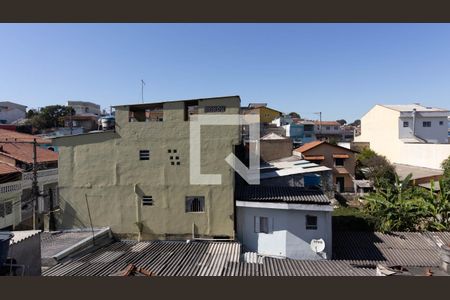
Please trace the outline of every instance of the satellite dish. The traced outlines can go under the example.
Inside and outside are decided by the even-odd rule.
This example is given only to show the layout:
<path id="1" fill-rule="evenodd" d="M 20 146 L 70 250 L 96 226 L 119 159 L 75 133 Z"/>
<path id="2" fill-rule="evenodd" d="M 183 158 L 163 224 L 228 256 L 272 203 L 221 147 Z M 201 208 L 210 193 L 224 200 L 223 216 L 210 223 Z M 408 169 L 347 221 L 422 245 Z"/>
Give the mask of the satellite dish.
<path id="1" fill-rule="evenodd" d="M 325 248 L 325 241 L 322 239 L 312 239 L 310 243 L 310 246 L 312 250 L 316 253 L 323 252 L 323 251 Z"/>

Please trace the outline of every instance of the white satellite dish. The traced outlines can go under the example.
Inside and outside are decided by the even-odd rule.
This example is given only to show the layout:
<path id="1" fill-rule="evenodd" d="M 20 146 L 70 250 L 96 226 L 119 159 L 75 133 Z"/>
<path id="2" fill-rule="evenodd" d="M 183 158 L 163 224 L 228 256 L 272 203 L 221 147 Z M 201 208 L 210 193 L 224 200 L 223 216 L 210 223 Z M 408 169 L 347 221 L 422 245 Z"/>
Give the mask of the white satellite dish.
<path id="1" fill-rule="evenodd" d="M 310 246 L 312 250 L 316 253 L 323 252 L 323 251 L 325 248 L 325 241 L 322 239 L 312 239 L 310 243 Z"/>

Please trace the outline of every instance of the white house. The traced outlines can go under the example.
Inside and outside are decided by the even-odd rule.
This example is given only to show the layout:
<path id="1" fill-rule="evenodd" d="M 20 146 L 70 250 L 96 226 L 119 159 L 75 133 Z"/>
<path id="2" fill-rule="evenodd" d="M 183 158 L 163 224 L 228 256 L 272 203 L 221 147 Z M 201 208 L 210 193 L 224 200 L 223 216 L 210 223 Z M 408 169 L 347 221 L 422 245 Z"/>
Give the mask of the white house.
<path id="1" fill-rule="evenodd" d="M 376 105 L 361 118 L 361 134 L 355 137 L 355 142 L 368 142 L 371 149 L 382 155 L 386 156 L 392 163 L 402 164 L 436 169 L 440 169 L 441 162 L 445 159 L 450 156 L 450 145 L 448 142 L 448 127 L 447 122 L 449 114 L 449 110 L 423 106 L 419 104 L 408 104 L 406 105 Z"/>
<path id="2" fill-rule="evenodd" d="M 1 101 L 0 104 L 0 124 L 10 124 L 26 117 L 26 110 L 27 106 L 22 105 L 8 101 Z"/>
<path id="3" fill-rule="evenodd" d="M 299 187 L 275 186 L 251 186 L 237 186 L 236 197 L 237 233 L 239 241 L 243 244 L 245 251 L 256 252 L 261 255 L 308 260 L 331 258 L 332 252 L 332 207 L 328 198 L 319 190 L 310 190 Z M 311 246 L 313 242 L 318 242 L 326 247 L 321 251 Z"/>
<path id="4" fill-rule="evenodd" d="M 100 116 L 101 112 L 100 105 L 91 102 L 81 101 L 68 101 L 66 105 L 71 107 L 75 110 L 75 114 L 78 115 L 93 115 Z"/>

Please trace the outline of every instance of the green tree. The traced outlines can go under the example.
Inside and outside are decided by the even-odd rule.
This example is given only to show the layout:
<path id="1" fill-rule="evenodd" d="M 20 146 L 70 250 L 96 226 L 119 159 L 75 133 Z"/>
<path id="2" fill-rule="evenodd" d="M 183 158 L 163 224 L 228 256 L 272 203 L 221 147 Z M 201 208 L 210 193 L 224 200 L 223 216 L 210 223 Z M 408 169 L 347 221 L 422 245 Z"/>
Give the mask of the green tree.
<path id="1" fill-rule="evenodd" d="M 365 148 L 356 156 L 356 173 L 357 177 L 361 178 L 365 178 L 370 180 L 374 183 L 375 187 L 386 185 L 395 181 L 395 177 L 396 175 L 394 166 L 383 156 L 378 154 L 374 151 L 369 148 Z"/>
<path id="2" fill-rule="evenodd" d="M 300 115 L 298 113 L 294 112 L 290 112 L 288 115 L 292 118 L 299 118 L 300 120 Z"/>
<path id="3" fill-rule="evenodd" d="M 427 230 L 440 231 L 446 231 L 450 230 L 450 191 L 449 186 L 442 178 L 439 182 L 439 188 L 437 192 L 435 190 L 435 186 L 434 181 L 431 181 L 431 186 L 430 191 L 426 200 L 428 216 L 427 225 Z"/>
<path id="4" fill-rule="evenodd" d="M 441 164 L 442 169 L 444 170 L 443 175 L 443 180 L 446 185 L 450 187 L 450 155 L 448 158 L 444 160 Z"/>
<path id="5" fill-rule="evenodd" d="M 347 124 L 347 121 L 344 119 L 340 119 L 335 121 L 338 122 L 341 126 Z"/>
<path id="6" fill-rule="evenodd" d="M 56 127 L 64 126 L 64 116 L 74 115 L 75 113 L 74 109 L 70 107 L 66 106 L 58 105 L 50 105 L 52 106 L 47 106 L 43 108 L 39 111 L 33 110 L 29 110 L 27 113 L 28 122 L 26 122 L 39 130 L 41 130 Z"/>
<path id="7" fill-rule="evenodd" d="M 410 181 L 413 174 L 410 174 L 405 178 L 401 182 L 396 174 L 394 184 L 387 184 L 377 189 L 377 191 L 365 197 L 366 203 L 364 208 L 367 214 L 375 218 L 375 225 L 376 229 L 382 232 L 397 231 L 414 231 L 424 229 L 423 221 L 429 216 L 428 210 L 429 206 L 425 200 L 424 191 L 410 186 Z"/>
<path id="8" fill-rule="evenodd" d="M 358 119 L 356 120 L 352 123 L 348 124 L 354 126 L 359 126 L 361 123 L 362 122 Z"/>

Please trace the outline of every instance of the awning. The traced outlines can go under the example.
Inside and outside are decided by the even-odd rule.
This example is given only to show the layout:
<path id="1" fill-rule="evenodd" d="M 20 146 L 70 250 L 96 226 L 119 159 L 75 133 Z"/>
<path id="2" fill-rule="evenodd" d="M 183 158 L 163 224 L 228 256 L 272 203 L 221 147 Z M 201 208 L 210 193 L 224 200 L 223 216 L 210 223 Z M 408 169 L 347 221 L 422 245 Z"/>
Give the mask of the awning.
<path id="1" fill-rule="evenodd" d="M 325 159 L 323 155 L 315 155 L 317 156 L 310 155 L 312 156 L 305 155 L 304 158 L 306 160 L 323 160 Z"/>
<path id="2" fill-rule="evenodd" d="M 333 158 L 349 158 L 349 155 L 347 154 L 333 154 Z"/>

